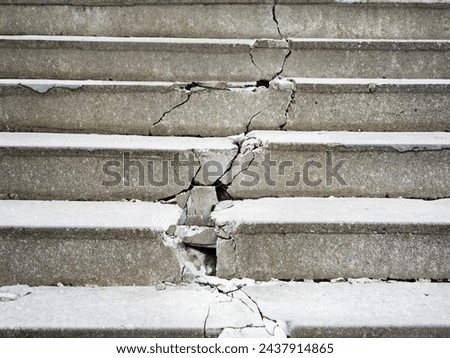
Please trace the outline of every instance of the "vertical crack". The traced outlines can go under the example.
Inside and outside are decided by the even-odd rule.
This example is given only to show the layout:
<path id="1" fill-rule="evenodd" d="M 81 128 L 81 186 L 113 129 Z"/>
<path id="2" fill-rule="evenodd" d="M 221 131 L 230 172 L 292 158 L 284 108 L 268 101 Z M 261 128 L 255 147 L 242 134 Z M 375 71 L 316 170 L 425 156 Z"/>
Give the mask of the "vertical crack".
<path id="1" fill-rule="evenodd" d="M 292 106 L 295 102 L 296 92 L 296 85 L 294 81 L 289 81 L 292 83 L 292 87 L 291 94 L 289 101 L 286 107 L 285 114 L 285 121 L 279 128 L 280 130 L 284 130 L 289 120 L 289 112 Z"/>
<path id="2" fill-rule="evenodd" d="M 207 314 L 204 321 L 203 330 L 203 334 L 204 338 L 207 338 L 207 322 L 209 318 L 210 315 L 211 305 L 208 305 L 208 309 Z"/>
<path id="3" fill-rule="evenodd" d="M 277 20 L 276 12 L 277 0 L 274 0 L 274 2 L 272 8 L 272 17 L 276 25 L 278 33 L 280 37 L 280 38 L 284 38 L 281 32 L 278 19 Z"/>

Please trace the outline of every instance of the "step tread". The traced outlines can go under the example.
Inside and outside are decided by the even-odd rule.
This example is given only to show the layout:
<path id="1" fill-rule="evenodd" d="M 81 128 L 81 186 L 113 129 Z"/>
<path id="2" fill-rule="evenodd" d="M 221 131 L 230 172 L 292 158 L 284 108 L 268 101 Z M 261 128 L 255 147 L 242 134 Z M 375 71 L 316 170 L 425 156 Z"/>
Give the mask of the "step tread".
<path id="1" fill-rule="evenodd" d="M 359 147 L 359 146 L 382 147 L 392 148 L 398 151 L 408 151 L 417 148 L 423 149 L 438 150 L 446 149 L 450 148 L 450 133 L 444 132 L 349 132 L 331 131 L 327 132 L 273 131 L 251 131 L 247 136 L 259 139 L 264 143 L 270 145 L 278 146 L 288 145 L 292 146 L 299 145 L 317 145 Z"/>
<path id="2" fill-rule="evenodd" d="M 441 334 L 448 334 L 450 330 L 450 302 L 448 298 L 450 287 L 449 283 L 398 283 L 319 283 L 282 283 L 274 285 L 247 287 L 242 288 L 247 293 L 256 301 L 263 315 L 278 320 L 290 322 L 291 337 L 360 336 L 405 336 L 417 334 L 423 329 L 422 334 L 429 335 L 437 334 L 442 327 Z"/>
<path id="3" fill-rule="evenodd" d="M 224 328 L 265 327 L 255 306 L 255 302 L 263 316 L 275 321 L 293 337 L 322 336 L 335 337 L 362 336 L 442 336 L 450 332 L 450 303 L 448 299 L 450 292 L 450 283 L 389 283 L 381 282 L 359 283 L 355 281 L 351 283 L 304 283 L 300 282 L 251 284 L 242 288 L 242 292 L 227 296 L 195 285 L 184 287 L 168 287 L 160 292 L 153 287 L 124 287 L 102 288 L 70 287 L 37 287 L 31 289 L 31 293 L 11 302 L 0 303 L 0 337 L 19 336 L 88 337 L 97 336 L 198 337 L 219 335 Z M 9 288 L 2 288 L 3 293 Z"/>
<path id="4" fill-rule="evenodd" d="M 53 149 L 105 150 L 163 150 L 172 151 L 195 150 L 235 150 L 236 146 L 231 139 L 225 138 L 207 138 L 185 137 L 168 137 L 150 136 L 118 135 L 80 134 L 44 133 L 14 133 L 2 132 L 0 135 L 0 148 L 12 148 L 25 149 L 30 148 Z"/>
<path id="5" fill-rule="evenodd" d="M 309 224 L 340 224 L 344 225 L 381 224 L 386 226 L 393 225 L 450 225 L 450 199 L 443 199 L 431 201 L 411 199 L 360 198 L 297 198 L 265 198 L 253 200 L 233 201 L 233 206 L 227 209 L 212 212 L 216 225 L 220 226 L 233 221 L 237 227 L 241 224 L 296 224 L 300 225 Z"/>
<path id="6" fill-rule="evenodd" d="M 181 215 L 181 210 L 178 206 L 159 203 L 143 202 L 85 202 L 63 201 L 36 201 L 0 200 L 0 228 L 19 228 L 36 229 L 41 228 L 56 229 L 60 228 L 69 229 L 146 229 L 158 231 L 165 231 L 171 224 L 176 224 Z"/>

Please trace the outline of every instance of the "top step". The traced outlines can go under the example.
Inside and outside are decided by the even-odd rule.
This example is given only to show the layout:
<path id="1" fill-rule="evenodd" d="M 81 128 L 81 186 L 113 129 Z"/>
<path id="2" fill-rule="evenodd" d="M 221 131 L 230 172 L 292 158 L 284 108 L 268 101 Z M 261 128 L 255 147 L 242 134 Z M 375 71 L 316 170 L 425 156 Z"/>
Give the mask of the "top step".
<path id="1" fill-rule="evenodd" d="M 394 39 L 450 39 L 450 0 L 386 0 L 352 1 L 326 0 L 313 1 L 307 0 L 163 0 L 26 0 L 0 0 L 0 35 L 67 35 L 100 36 L 168 37 L 245 38 L 280 38 L 284 37 L 319 38 L 357 38 Z"/>

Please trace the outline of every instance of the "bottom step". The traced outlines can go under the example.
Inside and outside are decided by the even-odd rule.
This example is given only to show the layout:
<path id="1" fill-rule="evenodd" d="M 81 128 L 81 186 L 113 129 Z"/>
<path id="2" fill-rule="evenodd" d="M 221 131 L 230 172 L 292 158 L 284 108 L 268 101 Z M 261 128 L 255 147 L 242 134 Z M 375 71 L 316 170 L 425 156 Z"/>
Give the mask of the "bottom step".
<path id="1" fill-rule="evenodd" d="M 341 283 L 288 283 L 272 282 L 249 285 L 226 295 L 210 288 L 195 285 L 166 287 L 110 287 L 106 288 L 40 287 L 27 290 L 17 286 L 0 288 L 0 298 L 17 297 L 11 301 L 0 300 L 0 337 L 218 337 L 269 337 L 273 336 L 310 337 L 450 337 L 450 284 L 421 282 L 409 283 L 364 282 L 354 281 Z M 13 295 L 20 290 L 22 295 Z"/>
<path id="2" fill-rule="evenodd" d="M 364 277 L 383 279 L 450 279 L 450 199 L 428 201 L 407 199 L 349 198 L 266 198 L 255 200 L 234 201 L 231 208 L 212 212 L 219 238 L 217 245 L 217 274 L 224 278 L 248 277 L 257 280 L 266 281 L 272 278 L 288 280 Z"/>
<path id="3" fill-rule="evenodd" d="M 173 249 L 164 244 L 164 232 L 169 226 L 178 222 L 182 210 L 177 206 L 143 202 L 84 202 L 0 200 L 0 285 L 28 284 L 36 286 L 63 283 L 69 285 L 147 285 L 164 281 L 177 282 L 181 280 L 181 268 Z"/>

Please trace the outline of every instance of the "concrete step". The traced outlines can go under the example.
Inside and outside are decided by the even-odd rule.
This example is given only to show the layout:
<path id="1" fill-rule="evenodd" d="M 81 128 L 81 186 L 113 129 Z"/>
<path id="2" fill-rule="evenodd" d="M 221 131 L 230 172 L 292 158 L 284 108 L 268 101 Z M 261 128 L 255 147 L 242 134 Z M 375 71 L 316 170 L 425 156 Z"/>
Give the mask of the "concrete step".
<path id="1" fill-rule="evenodd" d="M 148 81 L 200 81 L 204 80 L 221 81 L 255 81 L 261 79 L 271 79 L 282 70 L 284 60 L 289 51 L 287 42 L 283 40 L 249 40 L 166 38 L 69 37 L 59 36 L 0 36 L 0 60 L 3 64 L 0 74 L 2 78 L 22 78 L 69 79 L 73 80 L 86 79 Z"/>
<path id="2" fill-rule="evenodd" d="M 181 282 L 181 268 L 174 249 L 164 244 L 164 232 L 169 226 L 177 223 L 181 216 L 181 209 L 174 205 L 166 205 L 158 203 L 132 202 L 74 202 L 1 200 L 0 208 L 0 285 L 28 284 L 33 285 L 54 285 L 61 283 L 72 285 L 146 285 L 163 281 Z"/>
<path id="3" fill-rule="evenodd" d="M 278 79 L 271 81 L 268 88 L 255 82 L 226 83 L 216 82 L 202 82 L 197 84 L 165 82 L 85 81 L 38 80 L 0 80 L 0 131 L 23 131 L 122 134 L 169 136 L 228 136 L 253 130 L 274 130 L 278 129 L 311 131 L 320 130 L 410 131 L 449 131 L 448 110 L 450 106 L 450 80 L 340 79 L 318 79 L 297 78 L 293 79 Z"/>
<path id="4" fill-rule="evenodd" d="M 170 287 L 159 291 L 153 287 L 121 287 L 109 288 L 39 287 L 28 289 L 30 293 L 13 301 L 0 303 L 0 337 L 159 337 L 163 338 L 186 337 L 257 337 L 261 338 L 290 336 L 297 337 L 447 337 L 450 333 L 449 299 L 450 287 L 449 283 L 386 283 L 382 282 L 364 283 L 274 283 L 246 285 L 239 291 L 227 295 L 198 286 Z M 18 287 L 5 287 L 0 290 L 13 291 Z"/>
<path id="5" fill-rule="evenodd" d="M 334 198 L 266 198 L 255 200 L 235 201 L 230 208 L 212 212 L 219 238 L 217 245 L 217 275 L 224 278 L 246 277 L 258 280 L 269 280 L 273 278 L 287 280 L 314 279 L 318 280 L 339 278 L 364 277 L 383 279 L 450 279 L 450 232 L 450 199 L 430 201 L 403 199 Z"/>
<path id="6" fill-rule="evenodd" d="M 279 85 L 279 81 L 273 81 L 269 89 L 256 83 L 233 83 L 205 82 L 194 85 L 187 83 L 155 82 L 82 81 L 32 80 L 0 80 L 0 131 L 29 131 L 86 133 L 125 134 L 168 136 L 201 136 L 205 137 L 228 136 L 245 132 L 252 128 L 276 130 L 286 122 L 286 111 L 291 99 L 292 83 L 288 82 L 286 88 Z"/>
<path id="7" fill-rule="evenodd" d="M 450 79 L 450 65 L 448 59 L 450 51 L 450 40 L 363 40 L 309 39 L 273 40 L 244 40 L 148 38 L 86 37 L 44 36 L 0 36 L 0 60 L 3 65 L 0 71 L 0 78 L 59 79 L 80 80 L 87 79 L 110 80 L 175 81 L 247 81 L 270 80 L 282 73 L 285 77 L 299 77 L 416 78 Z"/>
<path id="8" fill-rule="evenodd" d="M 24 0 L 19 1 L 1 0 L 0 5 L 0 33 L 12 35 L 76 35 L 123 36 L 190 37 L 236 38 L 323 37 L 348 38 L 373 38 L 448 39 L 450 35 L 449 27 L 450 9 L 449 1 L 428 1 L 424 0 L 410 2 L 397 0 L 337 2 L 333 1 L 277 1 L 274 7 L 274 0 L 241 1 L 232 0 L 218 1 L 209 0 L 157 1 L 136 1 L 116 2 L 108 0 L 96 1 L 61 1 Z M 353 21 L 342 21 L 349 18 Z"/>
<path id="9" fill-rule="evenodd" d="M 212 185 L 225 173 L 239 150 L 230 138 L 165 137 L 70 134 L 27 133 L 0 133 L 0 198 L 29 199 L 45 200 L 49 199 L 72 200 L 108 200 L 137 199 L 151 201 L 168 198 L 188 189 L 194 183 L 201 185 Z"/>
<path id="10" fill-rule="evenodd" d="M 382 197 L 395 197 L 424 198 L 428 199 L 450 197 L 450 133 L 442 132 L 419 133 L 415 132 L 296 132 L 274 131 L 251 131 L 242 145 L 241 153 L 234 162 L 224 181 L 230 183 L 227 192 L 235 199 L 284 196 L 331 196 Z"/>

